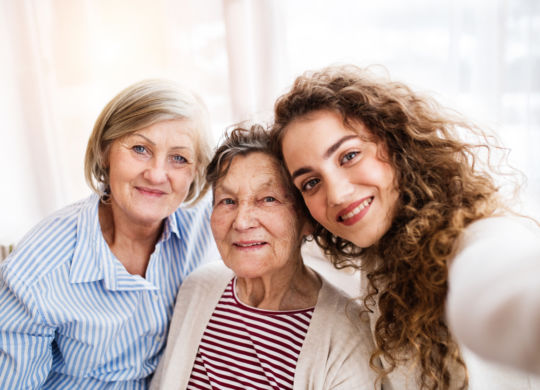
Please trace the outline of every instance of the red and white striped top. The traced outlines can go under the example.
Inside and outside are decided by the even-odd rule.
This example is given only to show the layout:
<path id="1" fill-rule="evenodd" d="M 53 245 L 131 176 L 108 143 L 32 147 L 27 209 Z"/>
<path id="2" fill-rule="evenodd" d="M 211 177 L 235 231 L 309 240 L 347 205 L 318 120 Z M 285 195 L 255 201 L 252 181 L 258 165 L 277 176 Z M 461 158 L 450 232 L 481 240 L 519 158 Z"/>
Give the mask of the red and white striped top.
<path id="1" fill-rule="evenodd" d="M 236 278 L 233 278 L 224 291 L 211 317 L 201 340 L 187 389 L 292 389 L 297 362 L 313 313 L 314 308 L 290 311 L 272 311 L 253 308 L 245 305 L 238 300 L 235 293 Z"/>

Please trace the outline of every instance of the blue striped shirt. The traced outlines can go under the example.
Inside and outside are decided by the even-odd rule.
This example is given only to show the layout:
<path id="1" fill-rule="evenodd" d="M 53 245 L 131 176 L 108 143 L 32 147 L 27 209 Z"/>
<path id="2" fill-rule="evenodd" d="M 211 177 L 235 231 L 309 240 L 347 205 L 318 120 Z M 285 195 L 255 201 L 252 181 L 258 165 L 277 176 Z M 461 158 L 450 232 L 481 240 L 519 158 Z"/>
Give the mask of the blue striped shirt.
<path id="1" fill-rule="evenodd" d="M 217 255 L 209 224 L 210 204 L 207 198 L 195 207 L 187 209 L 180 208 L 166 219 L 162 235 L 150 258 L 145 278 L 129 274 L 111 252 L 102 235 L 98 218 L 98 196 L 93 196 L 60 210 L 44 220 L 28 233 L 10 256 L 0 264 L 0 389 L 40 388 L 47 389 L 145 389 L 162 353 L 177 291 L 183 279 L 198 266 Z"/>

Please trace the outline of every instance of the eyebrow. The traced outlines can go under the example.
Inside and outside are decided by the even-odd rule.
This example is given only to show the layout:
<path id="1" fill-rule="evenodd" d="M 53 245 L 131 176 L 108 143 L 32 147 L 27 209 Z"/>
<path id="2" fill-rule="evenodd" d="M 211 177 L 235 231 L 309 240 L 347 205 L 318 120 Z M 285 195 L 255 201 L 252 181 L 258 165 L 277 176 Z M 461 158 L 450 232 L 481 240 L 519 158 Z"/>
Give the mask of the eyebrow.
<path id="1" fill-rule="evenodd" d="M 338 140 L 333 144 L 324 152 L 323 157 L 324 159 L 328 159 L 343 143 L 349 140 L 354 138 L 358 138 L 358 135 L 354 134 L 350 134 L 343 137 Z M 294 171 L 291 175 L 291 179 L 293 180 L 297 177 L 313 170 L 313 168 L 309 167 L 302 167 Z"/>
<path id="2" fill-rule="evenodd" d="M 143 135 L 136 132 L 131 135 L 140 137 L 144 139 L 153 146 L 155 146 L 156 145 L 154 141 L 153 141 L 149 138 Z M 174 146 L 169 149 L 171 150 L 180 149 L 187 150 L 191 150 L 191 148 L 187 146 Z"/>
<path id="3" fill-rule="evenodd" d="M 224 193 L 234 195 L 235 191 L 234 189 L 230 187 L 222 181 L 227 175 L 226 175 L 217 181 L 214 189 L 214 193 L 218 191 L 219 190 Z M 272 179 L 270 179 L 260 184 L 258 188 L 255 190 L 260 191 L 265 191 L 270 189 L 272 190 L 276 188 L 276 186 Z"/>
<path id="4" fill-rule="evenodd" d="M 152 140 L 145 136 L 141 134 L 135 132 L 135 133 L 132 134 L 132 136 L 136 136 L 140 137 L 144 139 L 149 143 L 152 145 L 155 145 L 155 141 L 154 143 Z"/>
<path id="5" fill-rule="evenodd" d="M 359 137 L 355 133 L 354 135 L 350 134 L 352 135 L 347 135 L 343 137 L 336 142 L 327 149 L 323 156 L 324 159 L 328 159 L 342 144 L 350 139 Z"/>
<path id="6" fill-rule="evenodd" d="M 291 179 L 294 181 L 296 177 L 303 175 L 303 174 L 311 172 L 313 170 L 312 168 L 308 166 L 309 167 L 303 167 L 296 170 L 291 174 Z"/>

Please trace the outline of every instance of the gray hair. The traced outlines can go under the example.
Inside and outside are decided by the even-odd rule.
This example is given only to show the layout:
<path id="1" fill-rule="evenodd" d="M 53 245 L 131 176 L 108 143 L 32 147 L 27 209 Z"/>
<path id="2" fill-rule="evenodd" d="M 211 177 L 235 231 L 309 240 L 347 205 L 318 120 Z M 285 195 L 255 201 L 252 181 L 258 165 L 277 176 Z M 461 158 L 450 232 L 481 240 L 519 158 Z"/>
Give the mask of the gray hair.
<path id="1" fill-rule="evenodd" d="M 290 196 L 293 202 L 299 217 L 312 221 L 310 215 L 299 191 L 289 179 L 289 174 L 283 162 L 272 153 L 271 148 L 271 140 L 268 131 L 261 125 L 255 124 L 248 128 L 240 127 L 235 127 L 224 135 L 224 139 L 221 144 L 216 150 L 212 159 L 207 167 L 206 174 L 206 181 L 211 188 L 213 193 L 217 183 L 226 176 L 233 159 L 237 156 L 246 156 L 252 153 L 258 152 L 263 153 L 275 160 L 278 171 L 281 176 L 285 189 Z"/>

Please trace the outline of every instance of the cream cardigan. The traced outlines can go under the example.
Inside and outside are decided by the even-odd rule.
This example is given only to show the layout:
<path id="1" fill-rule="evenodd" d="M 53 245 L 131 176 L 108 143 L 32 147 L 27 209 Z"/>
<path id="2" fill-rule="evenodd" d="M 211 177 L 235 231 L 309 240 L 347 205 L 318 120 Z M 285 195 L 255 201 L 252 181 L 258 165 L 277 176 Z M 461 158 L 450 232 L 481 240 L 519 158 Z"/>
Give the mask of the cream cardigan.
<path id="1" fill-rule="evenodd" d="M 294 390 L 308 390 L 336 389 L 347 390 L 374 389 L 376 374 L 369 366 L 369 359 L 373 346 L 368 322 L 360 320 L 360 306 L 321 277 L 322 285 L 311 321 L 298 361 L 294 382 Z M 193 272 L 183 283 L 178 295 L 169 333 L 166 349 L 151 383 L 151 390 L 161 389 L 166 390 L 186 389 L 200 340 L 212 313 L 227 284 L 234 274 L 220 262 L 206 265 Z"/>

